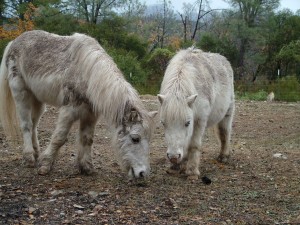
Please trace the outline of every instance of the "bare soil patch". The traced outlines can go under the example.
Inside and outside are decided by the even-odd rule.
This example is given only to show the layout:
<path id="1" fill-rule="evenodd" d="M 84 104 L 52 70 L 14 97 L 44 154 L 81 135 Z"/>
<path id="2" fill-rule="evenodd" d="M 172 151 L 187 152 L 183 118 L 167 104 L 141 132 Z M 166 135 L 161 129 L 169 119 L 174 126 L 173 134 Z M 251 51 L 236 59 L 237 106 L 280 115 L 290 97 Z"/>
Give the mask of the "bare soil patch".
<path id="1" fill-rule="evenodd" d="M 300 224 L 300 103 L 287 103 L 245 102 L 237 101 L 232 140 L 233 156 L 228 164 L 220 164 L 215 160 L 219 152 L 219 145 L 213 131 L 209 130 L 204 140 L 200 170 L 202 175 L 211 179 L 211 184 L 204 184 L 201 179 L 191 182 L 182 177 L 168 175 L 166 171 L 169 165 L 165 158 L 166 147 L 162 128 L 158 121 L 151 144 L 151 162 L 152 172 L 150 177 L 144 181 L 130 183 L 121 172 L 113 154 L 110 142 L 110 134 L 105 124 L 101 121 L 97 124 L 93 148 L 94 165 L 98 173 L 90 177 L 77 174 L 73 166 L 76 152 L 76 142 L 77 124 L 73 127 L 66 144 L 61 150 L 53 171 L 48 176 L 38 176 L 36 169 L 24 168 L 22 164 L 22 147 L 13 148 L 6 140 L 0 127 L 0 224 Z M 56 122 L 57 110 L 49 107 L 42 119 L 39 128 L 39 137 L 42 150 L 47 146 Z M 155 97 L 143 96 L 142 99 L 149 109 L 155 110 L 159 107 Z"/>

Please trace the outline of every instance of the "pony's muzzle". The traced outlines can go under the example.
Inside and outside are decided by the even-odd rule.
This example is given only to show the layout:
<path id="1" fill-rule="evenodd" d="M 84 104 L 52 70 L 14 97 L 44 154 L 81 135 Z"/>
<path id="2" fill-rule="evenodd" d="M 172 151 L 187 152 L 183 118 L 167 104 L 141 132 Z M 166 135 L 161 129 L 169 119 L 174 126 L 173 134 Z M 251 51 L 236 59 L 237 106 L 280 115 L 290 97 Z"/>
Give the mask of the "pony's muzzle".
<path id="1" fill-rule="evenodd" d="M 180 163 L 181 159 L 181 154 L 173 154 L 167 153 L 167 156 L 170 161 L 172 164 L 176 164 Z"/>
<path id="2" fill-rule="evenodd" d="M 131 168 L 130 172 L 128 173 L 132 176 L 131 177 L 138 179 L 145 178 L 148 174 L 147 170 L 143 168 L 135 168 L 137 169 Z"/>

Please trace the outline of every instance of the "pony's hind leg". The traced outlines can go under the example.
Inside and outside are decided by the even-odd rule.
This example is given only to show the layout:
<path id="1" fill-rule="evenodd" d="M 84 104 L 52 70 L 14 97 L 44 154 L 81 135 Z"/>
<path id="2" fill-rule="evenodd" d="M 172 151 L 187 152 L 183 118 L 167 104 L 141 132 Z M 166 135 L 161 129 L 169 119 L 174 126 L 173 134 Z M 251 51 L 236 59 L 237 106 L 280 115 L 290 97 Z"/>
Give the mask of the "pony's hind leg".
<path id="1" fill-rule="evenodd" d="M 231 135 L 232 123 L 234 112 L 234 104 L 232 104 L 225 116 L 218 125 L 218 134 L 221 144 L 221 150 L 219 155 L 217 159 L 220 162 L 224 162 L 224 163 L 228 162 L 229 156 L 230 158 L 231 151 L 229 146 L 230 142 Z"/>
<path id="2" fill-rule="evenodd" d="M 31 116 L 32 110 L 32 100 L 34 97 L 32 93 L 28 89 L 20 73 L 12 66 L 10 69 L 10 73 L 9 84 L 16 106 L 16 110 L 18 115 L 21 129 L 23 137 L 24 146 L 23 153 L 23 162 L 25 166 L 30 167 L 34 167 L 36 163 L 35 152 L 33 146 L 32 140 L 33 128 L 33 124 Z"/>
<path id="3" fill-rule="evenodd" d="M 93 143 L 93 138 L 95 127 L 97 120 L 93 113 L 89 111 L 90 112 L 83 113 L 83 115 L 80 119 L 79 139 L 79 150 L 77 156 L 76 163 L 80 173 L 89 175 L 94 173 L 94 170 L 92 162 L 91 151 L 91 147 Z"/>
<path id="4" fill-rule="evenodd" d="M 33 126 L 32 133 L 32 140 L 34 152 L 34 156 L 37 161 L 40 151 L 39 143 L 37 135 L 37 128 L 40 118 L 44 111 L 45 107 L 45 105 L 40 102 L 36 99 L 35 98 L 32 102 L 32 114 L 31 114 Z"/>
<path id="5" fill-rule="evenodd" d="M 64 106 L 60 108 L 58 119 L 58 121 L 55 130 L 53 134 L 49 145 L 45 151 L 41 153 L 40 157 L 39 158 L 39 164 L 38 173 L 41 175 L 45 175 L 49 173 L 52 168 L 59 149 L 66 142 L 67 136 L 71 127 L 73 123 L 73 122 L 77 120 L 77 114 L 75 111 L 74 107 L 70 106 Z"/>

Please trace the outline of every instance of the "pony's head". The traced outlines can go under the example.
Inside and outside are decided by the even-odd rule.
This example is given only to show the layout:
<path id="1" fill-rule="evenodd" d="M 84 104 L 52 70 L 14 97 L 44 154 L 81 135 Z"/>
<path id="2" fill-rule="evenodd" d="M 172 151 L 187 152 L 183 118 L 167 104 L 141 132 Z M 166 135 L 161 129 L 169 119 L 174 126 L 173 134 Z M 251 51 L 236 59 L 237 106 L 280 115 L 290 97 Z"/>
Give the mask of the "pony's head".
<path id="1" fill-rule="evenodd" d="M 145 112 L 147 111 L 139 112 L 135 110 L 137 109 L 132 108 L 127 112 L 125 114 L 122 123 L 117 127 L 117 131 L 115 135 L 113 143 L 115 144 L 117 153 L 119 157 L 119 162 L 121 167 L 123 171 L 127 173 L 130 179 L 137 178 L 143 178 L 149 175 L 150 171 L 150 158 L 149 144 L 151 133 L 151 121 L 153 117 L 158 113 L 156 112 Z"/>
<path id="2" fill-rule="evenodd" d="M 178 95 L 169 94 L 167 95 L 158 95 L 158 98 L 161 105 L 160 110 L 160 118 L 161 122 L 164 127 L 166 143 L 167 143 L 167 156 L 171 163 L 176 164 L 180 163 L 186 156 L 190 141 L 193 133 L 194 121 L 193 104 L 197 96 L 197 94 L 186 97 Z"/>

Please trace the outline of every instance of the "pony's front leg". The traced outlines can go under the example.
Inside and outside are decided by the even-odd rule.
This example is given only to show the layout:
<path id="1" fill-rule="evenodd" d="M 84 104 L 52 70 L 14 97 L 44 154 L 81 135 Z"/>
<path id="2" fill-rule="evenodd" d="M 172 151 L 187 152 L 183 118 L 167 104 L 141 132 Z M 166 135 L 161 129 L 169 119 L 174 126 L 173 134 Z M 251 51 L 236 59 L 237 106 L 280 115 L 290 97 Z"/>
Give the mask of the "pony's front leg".
<path id="1" fill-rule="evenodd" d="M 79 140 L 79 150 L 77 156 L 76 163 L 80 173 L 89 175 L 94 173 L 95 172 L 93 167 L 91 153 L 91 147 L 93 143 L 93 138 L 95 127 L 97 120 L 97 119 L 91 112 L 87 114 L 85 114 L 85 117 L 80 119 Z"/>
<path id="2" fill-rule="evenodd" d="M 38 173 L 41 175 L 45 175 L 49 173 L 52 168 L 59 149 L 65 142 L 70 129 L 74 121 L 77 119 L 76 114 L 73 107 L 63 106 L 60 110 L 57 124 L 49 145 L 45 151 L 40 155 L 39 160 L 39 166 Z"/>
<path id="3" fill-rule="evenodd" d="M 206 124 L 195 124 L 194 128 L 194 132 L 191 141 L 188 151 L 187 158 L 187 162 L 186 166 L 185 173 L 188 177 L 188 179 L 198 179 L 200 174 L 199 168 L 200 160 L 200 153 L 201 155 L 200 149 L 203 135 L 204 135 Z"/>
<path id="4" fill-rule="evenodd" d="M 190 147 L 188 151 L 188 157 L 186 166 L 185 171 L 185 173 L 188 177 L 188 179 L 193 180 L 198 179 L 200 175 L 199 167 L 200 161 L 200 149 L 197 147 Z"/>

